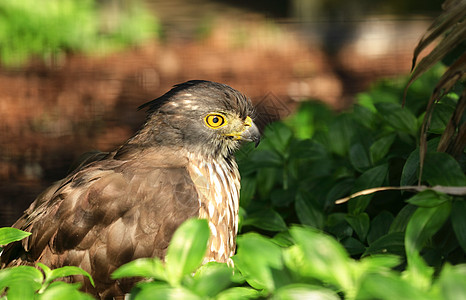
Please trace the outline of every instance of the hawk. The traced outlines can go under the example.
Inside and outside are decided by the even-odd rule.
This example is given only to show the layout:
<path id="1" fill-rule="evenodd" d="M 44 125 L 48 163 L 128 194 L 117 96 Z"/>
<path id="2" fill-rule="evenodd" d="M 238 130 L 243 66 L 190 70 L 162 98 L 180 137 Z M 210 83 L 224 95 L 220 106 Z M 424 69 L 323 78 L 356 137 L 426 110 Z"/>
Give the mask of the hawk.
<path id="1" fill-rule="evenodd" d="M 71 281 L 83 281 L 83 290 L 103 299 L 125 294 L 131 289 L 135 279 L 116 281 L 110 279 L 110 274 L 120 266 L 134 259 L 145 257 L 158 257 L 163 259 L 173 233 L 181 223 L 189 218 L 195 217 L 208 219 L 211 235 L 205 261 L 228 262 L 235 251 L 235 241 L 238 225 L 240 177 L 234 154 L 242 141 L 260 142 L 260 132 L 252 120 L 253 108 L 251 103 L 244 95 L 227 85 L 206 81 L 194 80 L 177 85 L 164 95 L 141 106 L 148 111 L 145 123 L 139 131 L 115 151 L 105 154 L 100 153 L 39 195 L 23 215 L 13 226 L 32 233 L 29 237 L 6 247 L 1 257 L 1 266 L 32 265 L 39 261 L 53 268 L 70 265 L 81 267 L 93 276 L 96 286 L 92 287 L 87 279 L 77 276 L 67 279 Z"/>

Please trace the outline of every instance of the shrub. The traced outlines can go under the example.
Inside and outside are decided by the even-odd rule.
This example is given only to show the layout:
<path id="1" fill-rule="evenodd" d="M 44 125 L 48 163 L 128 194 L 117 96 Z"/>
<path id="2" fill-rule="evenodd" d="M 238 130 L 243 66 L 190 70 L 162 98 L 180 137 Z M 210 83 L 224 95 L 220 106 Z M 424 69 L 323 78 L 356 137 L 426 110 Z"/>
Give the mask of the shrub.
<path id="1" fill-rule="evenodd" d="M 14 66 L 21 65 L 27 62 L 31 57 L 36 56 L 43 59 L 48 59 L 66 52 L 98 52 L 102 53 L 140 42 L 155 35 L 158 26 L 154 18 L 135 1 L 128 2 L 126 10 L 110 16 L 114 21 L 111 27 L 100 23 L 103 19 L 103 9 L 99 10 L 94 0 L 48 0 L 44 1 L 24 0 L 20 1 L 10 0 L 2 0 L 0 4 L 0 62 L 5 65 Z"/>

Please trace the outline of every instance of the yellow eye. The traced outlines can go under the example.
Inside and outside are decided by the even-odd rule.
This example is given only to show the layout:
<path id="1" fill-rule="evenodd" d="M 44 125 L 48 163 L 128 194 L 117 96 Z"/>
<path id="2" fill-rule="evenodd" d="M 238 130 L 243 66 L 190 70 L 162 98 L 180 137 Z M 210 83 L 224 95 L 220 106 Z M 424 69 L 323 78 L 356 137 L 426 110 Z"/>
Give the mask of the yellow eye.
<path id="1" fill-rule="evenodd" d="M 208 114 L 204 119 L 205 122 L 207 126 L 211 128 L 216 129 L 223 126 L 227 124 L 225 117 L 223 115 L 216 113 L 211 113 L 213 114 Z"/>

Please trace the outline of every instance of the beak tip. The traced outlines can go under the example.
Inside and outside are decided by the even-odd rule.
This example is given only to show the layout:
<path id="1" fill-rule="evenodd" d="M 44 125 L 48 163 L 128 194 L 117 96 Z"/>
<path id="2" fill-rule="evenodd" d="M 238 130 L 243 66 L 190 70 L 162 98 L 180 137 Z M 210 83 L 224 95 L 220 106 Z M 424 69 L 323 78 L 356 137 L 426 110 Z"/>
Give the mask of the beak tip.
<path id="1" fill-rule="evenodd" d="M 260 143 L 260 138 L 261 137 L 257 138 L 254 140 L 253 141 L 255 145 L 255 148 L 257 148 Z"/>
<path id="2" fill-rule="evenodd" d="M 260 132 L 257 126 L 252 122 L 248 129 L 242 133 L 242 139 L 245 141 L 249 141 L 254 142 L 256 149 L 259 144 L 261 139 L 261 137 Z"/>

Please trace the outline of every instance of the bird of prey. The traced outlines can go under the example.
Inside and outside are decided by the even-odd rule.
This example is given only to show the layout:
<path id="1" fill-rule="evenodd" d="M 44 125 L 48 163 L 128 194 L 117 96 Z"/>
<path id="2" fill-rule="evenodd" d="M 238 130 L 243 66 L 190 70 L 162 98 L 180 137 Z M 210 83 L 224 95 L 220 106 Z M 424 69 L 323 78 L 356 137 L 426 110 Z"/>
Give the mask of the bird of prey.
<path id="1" fill-rule="evenodd" d="M 141 106 L 148 111 L 146 122 L 138 132 L 116 150 L 105 155 L 101 154 L 83 164 L 65 178 L 44 191 L 31 205 L 13 226 L 32 233 L 27 239 L 6 246 L 1 257 L 1 266 L 32 265 L 39 261 L 53 268 L 71 265 L 81 267 L 93 276 L 96 286 L 92 287 L 87 279 L 80 276 L 69 277 L 68 281 L 83 281 L 83 290 L 103 299 L 128 293 L 134 283 L 134 279 L 115 281 L 110 279 L 110 274 L 120 266 L 134 259 L 145 257 L 158 257 L 163 259 L 173 233 L 182 222 L 193 217 L 208 219 L 211 235 L 205 261 L 228 262 L 235 251 L 235 240 L 238 227 L 240 177 L 233 154 L 242 141 L 260 142 L 260 133 L 253 121 L 253 108 L 249 100 L 238 91 L 226 85 L 207 81 L 195 80 L 177 85 L 164 95 Z"/>

